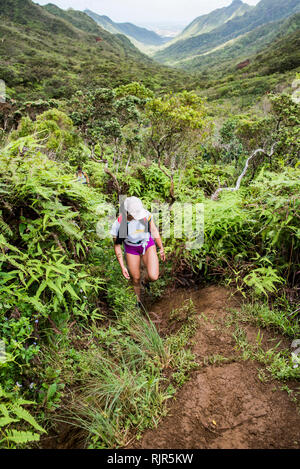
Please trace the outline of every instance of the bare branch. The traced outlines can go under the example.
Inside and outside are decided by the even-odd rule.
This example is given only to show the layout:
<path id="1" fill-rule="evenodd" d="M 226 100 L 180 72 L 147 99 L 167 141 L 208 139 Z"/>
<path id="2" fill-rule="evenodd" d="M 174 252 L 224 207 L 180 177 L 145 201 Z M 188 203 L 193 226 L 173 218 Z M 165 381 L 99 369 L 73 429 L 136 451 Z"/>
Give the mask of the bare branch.
<path id="1" fill-rule="evenodd" d="M 220 192 L 225 190 L 230 191 L 232 192 L 237 191 L 240 189 L 241 182 L 246 173 L 249 166 L 250 161 L 259 153 L 262 153 L 270 158 L 274 154 L 275 146 L 276 146 L 278 142 L 275 142 L 272 146 L 269 154 L 264 149 L 260 148 L 255 150 L 247 160 L 244 167 L 243 171 L 239 177 L 237 181 L 236 186 L 233 188 L 218 188 L 215 192 L 211 197 L 212 200 L 217 200 Z"/>
<path id="2" fill-rule="evenodd" d="M 162 168 L 159 163 L 159 167 L 162 172 L 169 178 L 171 182 L 170 191 L 170 195 L 173 201 L 174 199 L 175 201 L 174 188 L 174 173 L 173 169 L 171 172 L 171 176 L 164 168 Z"/>
<path id="3" fill-rule="evenodd" d="M 101 163 L 106 163 L 107 161 L 107 160 L 102 158 L 100 159 L 94 158 L 96 157 L 92 154 L 90 157 L 92 160 L 100 164 Z"/>
<path id="4" fill-rule="evenodd" d="M 119 196 L 121 194 L 121 190 L 120 186 L 116 177 L 108 168 L 104 168 L 105 173 L 109 175 L 113 180 L 117 190 Z"/>

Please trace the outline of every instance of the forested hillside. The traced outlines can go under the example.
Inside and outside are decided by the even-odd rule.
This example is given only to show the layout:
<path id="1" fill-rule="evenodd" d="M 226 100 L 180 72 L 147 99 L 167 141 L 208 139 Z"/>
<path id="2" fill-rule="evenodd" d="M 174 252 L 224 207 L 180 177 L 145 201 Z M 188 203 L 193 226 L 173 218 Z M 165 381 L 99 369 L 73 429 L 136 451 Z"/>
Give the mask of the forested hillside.
<path id="1" fill-rule="evenodd" d="M 201 33 L 195 36 L 180 40 L 166 47 L 154 54 L 155 59 L 163 63 L 176 64 L 185 68 L 187 67 L 186 59 L 193 58 L 200 55 L 206 54 L 219 47 L 223 47 L 227 42 L 235 40 L 263 25 L 285 18 L 300 11 L 300 5 L 298 0 L 290 0 L 286 1 L 278 0 L 261 0 L 256 6 L 240 16 L 237 16 L 206 33 Z"/>
<path id="2" fill-rule="evenodd" d="M 300 21 L 300 12 L 287 19 L 261 26 L 244 35 L 239 39 L 225 43 L 222 47 L 203 55 L 185 60 L 191 70 L 203 71 L 209 65 L 213 68 L 215 72 L 224 73 L 224 69 L 228 71 L 236 68 L 238 64 L 246 60 L 252 63 L 251 68 L 255 71 L 256 75 L 261 74 L 262 68 L 267 71 L 269 62 L 274 61 L 273 70 L 280 71 L 280 65 L 281 61 L 287 62 L 290 56 L 290 68 L 297 68 L 300 64 L 297 52 L 297 43 L 299 39 Z M 257 59 L 261 56 L 264 56 L 264 60 L 261 64 L 257 63 Z M 284 49 L 284 54 L 278 54 L 276 49 Z M 288 70 L 289 67 L 283 65 L 282 70 Z M 295 47 L 290 47 L 293 42 Z M 276 68 L 276 62 L 278 65 L 277 70 Z M 272 70 L 270 66 L 269 70 Z"/>
<path id="3" fill-rule="evenodd" d="M 0 15 L 0 77 L 7 85 L 0 106 L 0 448 L 101 449 L 167 447 L 194 448 L 299 448 L 300 370 L 295 344 L 300 337 L 299 294 L 300 124 L 299 14 L 281 20 L 275 34 L 269 23 L 264 32 L 270 38 L 243 69 L 237 69 L 236 56 L 218 55 L 222 66 L 212 58 L 200 72 L 189 73 L 160 65 L 139 52 L 126 37 L 105 32 L 87 14 L 50 5 L 43 9 L 29 0 L 5 0 Z M 159 279 L 142 289 L 142 302 L 138 302 L 131 282 L 122 274 L 109 231 L 119 211 L 119 195 L 137 196 L 148 211 L 160 206 L 162 215 L 155 220 L 160 233 L 168 220 L 171 227 L 169 235 L 163 236 L 165 263 L 161 258 Z M 274 13 L 269 1 L 261 0 L 260 5 L 272 21 L 298 8 L 295 2 L 274 0 Z M 197 206 L 204 215 L 203 243 L 196 244 L 195 215 L 187 211 L 178 224 L 182 208 Z M 82 185 L 77 168 L 82 167 L 90 182 Z M 182 230 L 189 218 L 194 225 L 192 233 Z M 243 16 L 232 20 L 241 26 Z"/>
<path id="4" fill-rule="evenodd" d="M 249 4 L 244 3 L 240 0 L 234 0 L 228 7 L 220 8 L 206 15 L 203 15 L 197 18 L 184 29 L 171 43 L 181 40 L 207 33 L 223 25 L 227 22 L 238 16 L 241 16 L 252 8 Z"/>
<path id="5" fill-rule="evenodd" d="M 143 45 L 150 46 L 158 46 L 164 44 L 168 40 L 160 36 L 153 31 L 147 30 L 149 29 L 139 27 L 131 23 L 117 23 L 113 21 L 107 16 L 99 15 L 89 10 L 85 10 L 85 13 L 91 17 L 98 24 L 108 31 L 114 34 L 124 34 L 132 40 L 137 41 Z"/>
<path id="6" fill-rule="evenodd" d="M 128 82 L 137 78 L 153 89 L 166 88 L 181 89 L 186 85 L 194 86 L 194 81 L 185 74 L 158 65 L 134 47 L 130 41 L 123 35 L 113 35 L 104 30 L 85 14 L 81 12 L 70 11 L 66 12 L 58 8 L 52 8 L 52 13 L 28 0 L 5 0 L 4 5 L 0 12 L 1 26 L 0 73 L 8 88 L 8 95 L 12 98 L 23 97 L 26 101 L 44 96 L 50 98 L 60 98 L 72 95 L 75 91 L 84 87 L 104 86 L 108 83 L 112 86 Z"/>

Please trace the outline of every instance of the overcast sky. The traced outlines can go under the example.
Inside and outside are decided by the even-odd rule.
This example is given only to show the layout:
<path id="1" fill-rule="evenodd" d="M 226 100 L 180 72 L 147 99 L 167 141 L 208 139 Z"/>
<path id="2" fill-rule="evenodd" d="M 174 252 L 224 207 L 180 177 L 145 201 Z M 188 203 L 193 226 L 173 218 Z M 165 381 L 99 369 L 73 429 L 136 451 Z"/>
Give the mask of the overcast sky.
<path id="1" fill-rule="evenodd" d="M 89 9 L 99 14 L 108 16 L 113 20 L 119 22 L 130 22 L 143 24 L 150 23 L 189 23 L 198 16 L 208 13 L 211 11 L 231 4 L 232 0 L 33 0 L 37 3 L 44 5 L 48 3 L 53 3 L 64 9 L 71 8 L 79 10 Z M 258 0 L 244 0 L 244 3 L 255 5 L 260 1 Z"/>

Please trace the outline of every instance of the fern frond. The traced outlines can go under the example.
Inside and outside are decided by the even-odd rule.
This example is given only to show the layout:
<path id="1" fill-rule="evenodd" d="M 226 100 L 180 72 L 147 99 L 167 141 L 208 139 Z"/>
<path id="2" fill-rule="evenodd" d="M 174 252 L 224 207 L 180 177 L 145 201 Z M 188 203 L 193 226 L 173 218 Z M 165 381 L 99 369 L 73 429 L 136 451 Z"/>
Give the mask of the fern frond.
<path id="1" fill-rule="evenodd" d="M 43 433 L 46 433 L 46 431 L 38 424 L 34 418 L 27 410 L 23 408 L 18 405 L 14 405 L 11 410 L 14 414 L 16 414 L 18 418 L 24 420 L 31 425 L 37 430 Z"/>
<path id="2" fill-rule="evenodd" d="M 25 431 L 11 430 L 12 431 L 7 431 L 6 438 L 6 439 L 15 443 L 15 444 L 19 445 L 40 440 L 40 435 L 36 433 L 33 433 L 29 431 Z"/>
<path id="3" fill-rule="evenodd" d="M 4 417 L 1 417 L 0 420 L 0 428 L 8 425 L 12 423 L 15 423 L 19 421 L 18 419 L 15 419 L 8 416 Z"/>
<path id="4" fill-rule="evenodd" d="M 0 405 L 0 411 L 5 417 L 9 417 L 9 412 L 6 406 L 7 405 L 1 404 Z"/>

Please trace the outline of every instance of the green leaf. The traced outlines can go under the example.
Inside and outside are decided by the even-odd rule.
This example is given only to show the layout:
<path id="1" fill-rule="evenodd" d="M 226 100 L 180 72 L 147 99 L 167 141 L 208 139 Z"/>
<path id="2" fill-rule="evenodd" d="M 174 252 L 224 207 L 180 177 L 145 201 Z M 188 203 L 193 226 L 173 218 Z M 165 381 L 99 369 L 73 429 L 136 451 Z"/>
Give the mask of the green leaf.
<path id="1" fill-rule="evenodd" d="M 57 383 L 53 383 L 53 385 L 52 383 L 48 389 L 47 394 L 47 401 L 51 400 L 51 399 L 55 394 L 57 391 Z"/>
<path id="2" fill-rule="evenodd" d="M 35 298 L 38 300 L 40 296 L 45 289 L 48 285 L 47 281 L 43 281 L 40 286 L 37 292 L 36 293 Z"/>
<path id="3" fill-rule="evenodd" d="M 46 433 L 46 431 L 39 425 L 31 414 L 25 409 L 19 406 L 15 405 L 14 405 L 12 409 L 12 410 L 19 418 L 24 420 L 34 427 L 37 430 L 41 432 Z"/>
<path id="4" fill-rule="evenodd" d="M 12 441 L 17 444 L 24 444 L 29 442 L 38 441 L 40 440 L 40 435 L 27 431 L 22 431 L 12 430 L 8 432 L 7 433 L 6 438 L 10 441 Z"/>
<path id="5" fill-rule="evenodd" d="M 9 425 L 11 423 L 18 422 L 18 419 L 14 419 L 8 416 L 9 417 L 4 417 L 0 418 L 0 427 L 3 427 Z"/>
<path id="6" fill-rule="evenodd" d="M 7 405 L 1 404 L 0 405 L 0 411 L 3 415 L 7 417 L 9 416 L 9 412 L 6 406 Z"/>
<path id="7" fill-rule="evenodd" d="M 67 285 L 64 290 L 64 291 L 68 291 L 70 293 L 71 297 L 76 299 L 79 300 L 81 299 L 79 297 L 74 290 L 71 285 Z"/>

